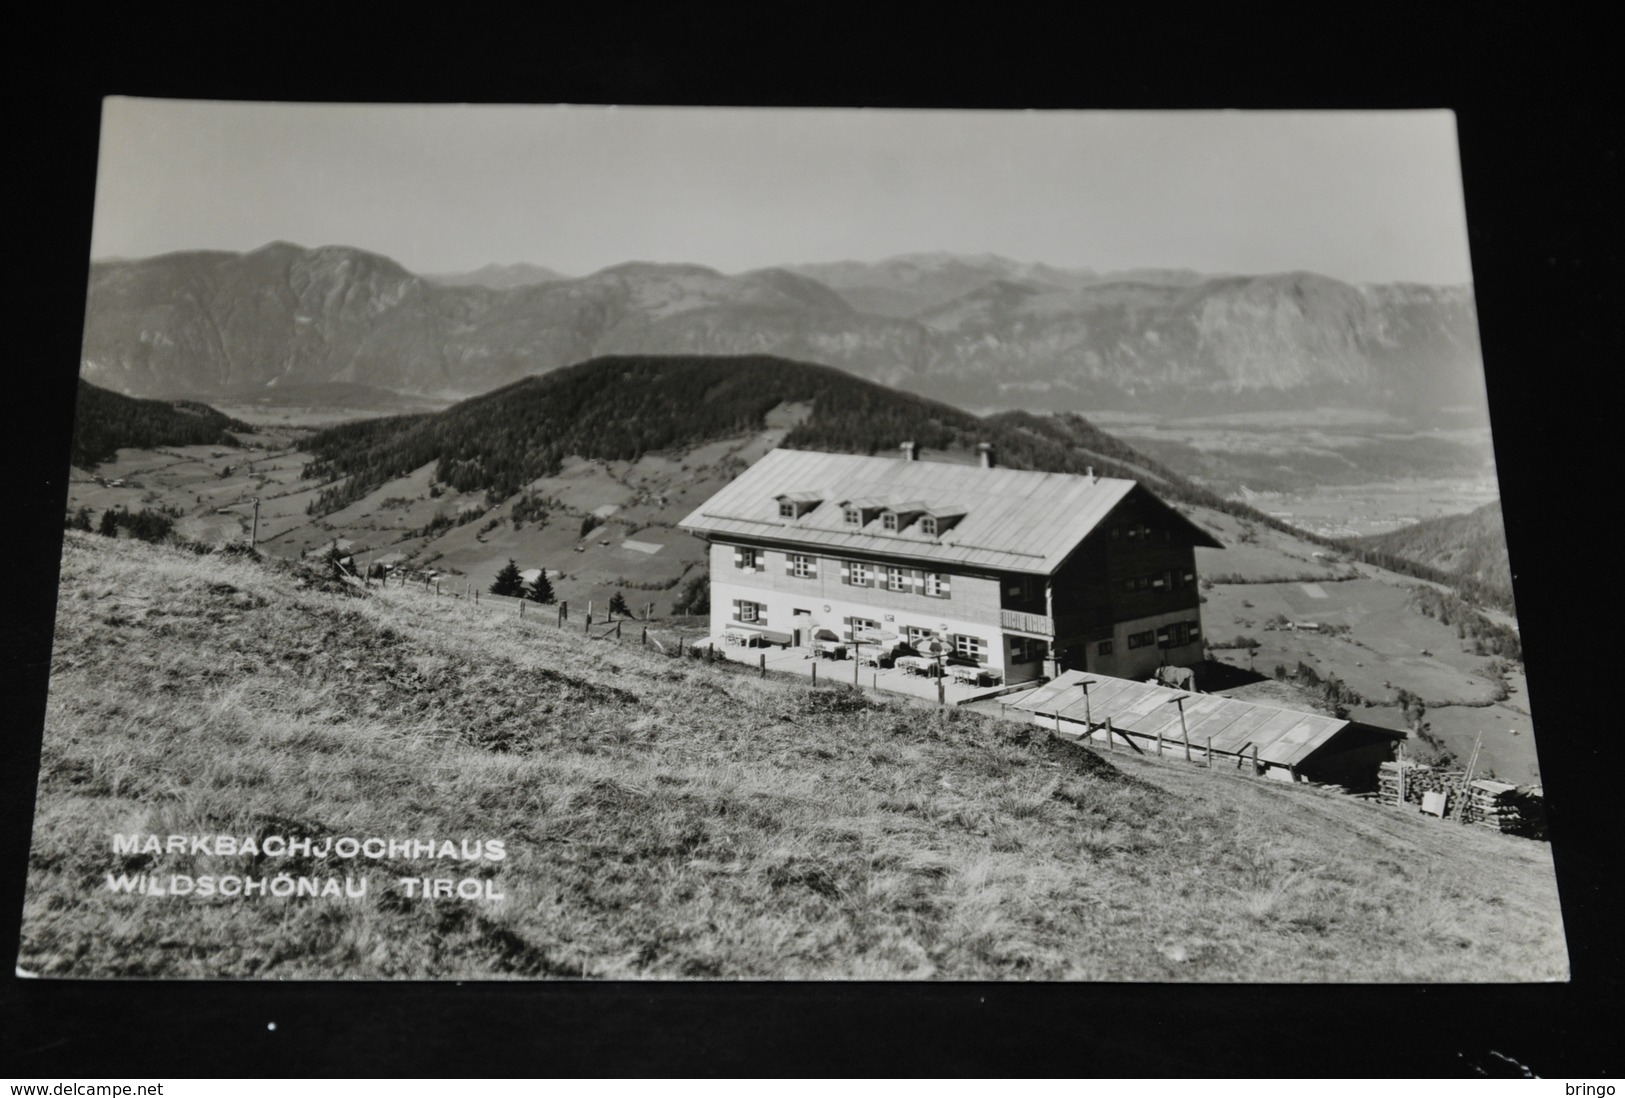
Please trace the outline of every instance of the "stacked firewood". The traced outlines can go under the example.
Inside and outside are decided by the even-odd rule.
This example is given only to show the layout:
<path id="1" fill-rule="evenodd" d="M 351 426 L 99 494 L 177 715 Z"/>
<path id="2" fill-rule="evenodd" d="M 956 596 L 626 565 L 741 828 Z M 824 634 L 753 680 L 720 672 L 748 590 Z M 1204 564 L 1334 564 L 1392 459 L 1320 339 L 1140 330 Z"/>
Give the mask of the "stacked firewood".
<path id="1" fill-rule="evenodd" d="M 1463 816 L 1466 821 L 1506 833 L 1541 839 L 1546 839 L 1546 825 L 1542 796 L 1532 791 L 1522 790 L 1508 783 L 1489 780 L 1478 780 L 1469 785 L 1469 799 Z"/>
<path id="2" fill-rule="evenodd" d="M 1390 761 L 1379 764 L 1377 800 L 1382 804 L 1399 806 L 1402 785 L 1404 803 L 1421 807 L 1425 793 L 1436 792 L 1448 794 L 1447 815 L 1455 816 L 1459 799 L 1465 796 L 1467 802 L 1461 805 L 1460 820 L 1508 833 L 1543 840 L 1547 838 L 1543 798 L 1538 790 L 1522 789 L 1507 783 L 1486 779 L 1466 782 L 1467 774 L 1461 770 L 1432 767 L 1407 761 Z"/>
<path id="3" fill-rule="evenodd" d="M 1404 803 L 1420 806 L 1426 793 L 1442 791 L 1454 799 L 1466 775 L 1463 771 L 1433 767 L 1408 761 L 1386 761 L 1379 765 L 1379 799 L 1382 803 L 1396 806 L 1401 803 L 1400 796 L 1402 785 Z"/>

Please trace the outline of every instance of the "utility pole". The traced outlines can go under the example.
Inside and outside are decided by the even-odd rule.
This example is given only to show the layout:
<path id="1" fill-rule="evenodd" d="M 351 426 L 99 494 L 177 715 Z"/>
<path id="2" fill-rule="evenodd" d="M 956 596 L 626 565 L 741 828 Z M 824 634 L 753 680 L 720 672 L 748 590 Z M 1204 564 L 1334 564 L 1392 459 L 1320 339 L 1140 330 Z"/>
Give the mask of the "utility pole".
<path id="1" fill-rule="evenodd" d="M 1177 704 L 1178 708 L 1182 732 L 1182 737 L 1185 759 L 1190 762 L 1192 758 L 1183 706 L 1183 702 L 1190 696 L 1182 694 L 1170 699 L 1167 703 Z"/>
<path id="2" fill-rule="evenodd" d="M 259 519 L 260 503 L 260 497 L 255 497 L 253 501 L 254 507 L 250 545 L 251 551 L 257 551 L 257 531 Z"/>

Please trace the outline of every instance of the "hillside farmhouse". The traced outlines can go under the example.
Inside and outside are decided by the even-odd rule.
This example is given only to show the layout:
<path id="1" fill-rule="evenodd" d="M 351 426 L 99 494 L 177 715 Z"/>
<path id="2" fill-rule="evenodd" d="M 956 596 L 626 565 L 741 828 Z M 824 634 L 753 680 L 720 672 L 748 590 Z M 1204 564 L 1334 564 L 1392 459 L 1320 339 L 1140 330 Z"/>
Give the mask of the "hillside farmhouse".
<path id="1" fill-rule="evenodd" d="M 1194 547 L 1220 547 L 1217 541 L 1132 480 L 997 468 L 985 443 L 979 465 L 916 460 L 910 443 L 897 458 L 773 449 L 679 524 L 710 542 L 711 632 L 750 631 L 773 643 L 802 646 L 825 629 L 845 641 L 895 638 L 917 648 L 931 639 L 944 643 L 957 662 L 973 662 L 1013 684 L 1075 668 L 1126 677 L 1146 676 L 1162 665 L 1193 665 L 1204 656 Z"/>

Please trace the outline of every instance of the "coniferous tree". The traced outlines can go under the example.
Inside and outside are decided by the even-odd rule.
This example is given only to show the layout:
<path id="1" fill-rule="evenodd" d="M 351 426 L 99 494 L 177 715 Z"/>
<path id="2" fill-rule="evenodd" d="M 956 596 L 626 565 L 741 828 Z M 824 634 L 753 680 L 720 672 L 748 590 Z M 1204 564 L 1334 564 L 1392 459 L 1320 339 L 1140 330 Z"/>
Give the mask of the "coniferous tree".
<path id="1" fill-rule="evenodd" d="M 518 568 L 514 560 L 510 559 L 507 564 L 498 573 L 490 587 L 491 593 L 502 596 L 521 596 L 524 592 L 524 584 Z"/>
<path id="2" fill-rule="evenodd" d="M 544 569 L 540 569 L 536 578 L 525 592 L 525 596 L 531 600 L 540 603 L 552 603 L 555 598 L 554 591 Z"/>
<path id="3" fill-rule="evenodd" d="M 612 620 L 614 615 L 618 614 L 624 617 L 630 617 L 630 611 L 622 593 L 617 590 L 612 597 L 609 603 L 609 609 Z"/>
<path id="4" fill-rule="evenodd" d="M 99 521 L 98 532 L 105 536 L 116 537 L 118 528 L 117 516 L 112 508 L 104 510 Z"/>

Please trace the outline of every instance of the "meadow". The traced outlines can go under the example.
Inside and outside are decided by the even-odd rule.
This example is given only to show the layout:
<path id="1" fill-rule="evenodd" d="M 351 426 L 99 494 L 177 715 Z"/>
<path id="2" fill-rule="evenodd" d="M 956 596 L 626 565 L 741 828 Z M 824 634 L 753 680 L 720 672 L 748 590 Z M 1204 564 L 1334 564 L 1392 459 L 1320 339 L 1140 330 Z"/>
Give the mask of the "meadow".
<path id="1" fill-rule="evenodd" d="M 1566 979 L 1568 968 L 1549 846 L 1390 810 L 1321 790 L 1096 753 L 1029 727 L 958 709 L 924 708 L 661 654 L 631 641 L 599 641 L 413 587 L 356 591 L 306 565 L 67 532 L 19 966 L 37 976 L 326 979 L 884 979 L 1513 981 Z M 508 857 L 442 873 L 403 856 L 327 864 L 256 854 L 114 852 L 114 833 L 199 836 L 504 840 Z M 367 896 L 147 896 L 111 891 L 107 875 L 269 875 L 281 872 L 365 876 Z M 397 880 L 430 874 L 489 880 L 502 901 L 406 896 Z"/>

